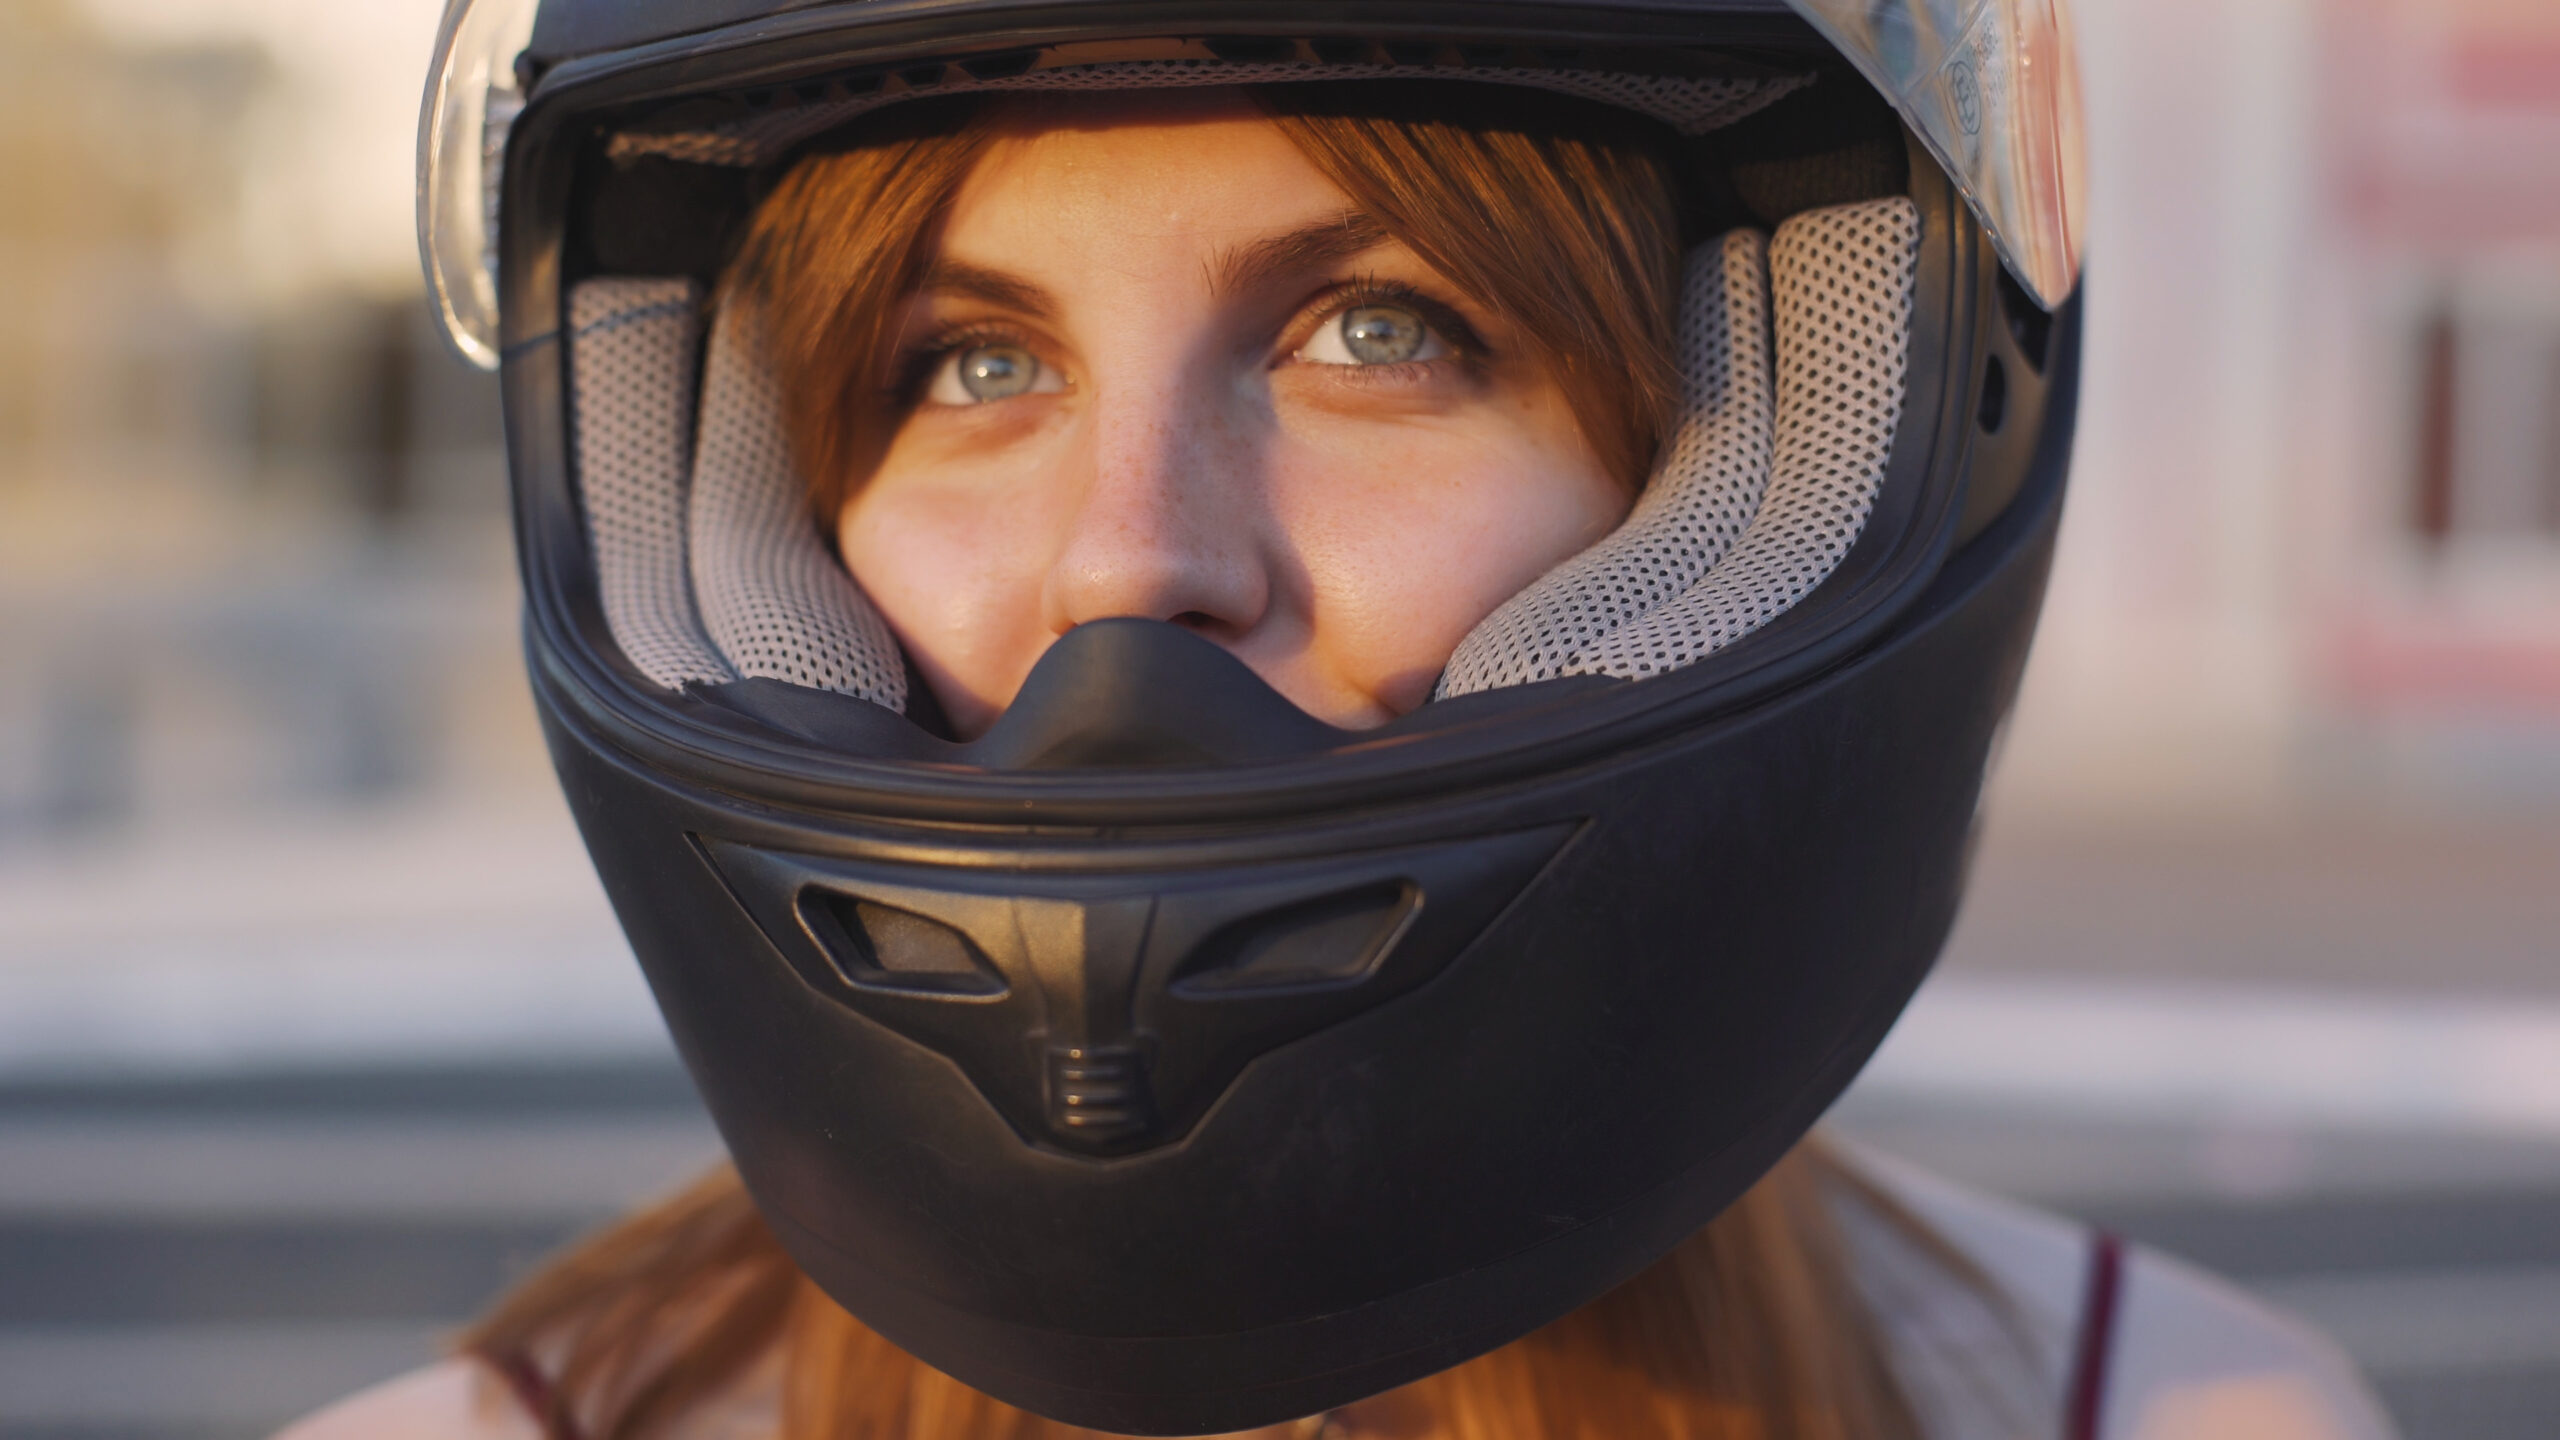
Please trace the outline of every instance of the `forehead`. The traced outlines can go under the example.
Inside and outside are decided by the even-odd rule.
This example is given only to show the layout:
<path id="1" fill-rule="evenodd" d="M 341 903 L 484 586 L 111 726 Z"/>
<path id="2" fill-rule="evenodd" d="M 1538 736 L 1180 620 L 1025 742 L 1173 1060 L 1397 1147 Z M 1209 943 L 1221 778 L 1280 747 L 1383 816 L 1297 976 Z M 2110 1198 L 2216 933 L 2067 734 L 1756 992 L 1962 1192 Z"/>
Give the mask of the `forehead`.
<path id="1" fill-rule="evenodd" d="M 1012 102 L 989 118 L 995 135 L 956 195 L 944 232 L 943 250 L 967 258 L 1036 259 L 1043 250 L 1226 244 L 1296 227 L 1350 208 L 1350 199 L 1315 167 L 1281 129 L 1236 89 L 1222 88 L 1048 96 Z M 978 253 L 990 249 L 1028 252 L 1000 257 Z"/>

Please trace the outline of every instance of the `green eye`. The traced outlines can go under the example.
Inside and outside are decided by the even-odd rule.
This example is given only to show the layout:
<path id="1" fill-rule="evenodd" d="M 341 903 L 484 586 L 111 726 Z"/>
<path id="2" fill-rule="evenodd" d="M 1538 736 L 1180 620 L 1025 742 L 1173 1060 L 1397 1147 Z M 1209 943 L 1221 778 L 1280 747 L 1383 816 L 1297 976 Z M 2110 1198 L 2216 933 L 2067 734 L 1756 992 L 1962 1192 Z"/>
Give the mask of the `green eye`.
<path id="1" fill-rule="evenodd" d="M 1346 310 L 1338 323 L 1343 347 L 1356 363 L 1371 365 L 1399 363 L 1419 355 L 1430 332 L 1420 316 L 1399 307 L 1369 305 Z"/>
<path id="2" fill-rule="evenodd" d="M 1435 360 L 1451 354 L 1451 346 L 1415 309 L 1388 303 L 1354 304 L 1320 326 L 1297 353 L 1298 360 L 1349 367 L 1374 367 Z"/>
<path id="3" fill-rule="evenodd" d="M 960 386 L 973 400 L 986 401 L 1009 398 L 1028 392 L 1038 377 L 1040 365 L 1032 353 L 1018 347 L 989 345 L 970 348 L 959 353 L 956 363 Z"/>
<path id="4" fill-rule="evenodd" d="M 1009 342 L 989 341 L 962 345 L 946 353 L 934 371 L 925 398 L 933 404 L 965 407 L 1011 399 L 1030 394 L 1060 392 L 1067 388 L 1064 377 L 1026 346 Z"/>

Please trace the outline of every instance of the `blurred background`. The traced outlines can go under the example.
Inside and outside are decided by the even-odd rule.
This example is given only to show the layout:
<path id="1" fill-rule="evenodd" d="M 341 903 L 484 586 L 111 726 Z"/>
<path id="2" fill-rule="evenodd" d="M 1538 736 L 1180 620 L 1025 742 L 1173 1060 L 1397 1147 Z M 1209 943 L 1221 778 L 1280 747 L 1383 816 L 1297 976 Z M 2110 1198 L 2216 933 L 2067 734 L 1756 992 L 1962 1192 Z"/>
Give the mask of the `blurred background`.
<path id="1" fill-rule="evenodd" d="M 0 1440 L 253 1436 L 331 1396 L 406 1368 L 549 1245 L 716 1155 L 549 780 L 520 675 L 493 387 L 444 353 L 420 313 L 409 209 L 412 129 L 436 0 L 0 0 Z M 2543 0 L 2079 0 L 2094 159 L 2087 397 L 2063 559 L 2024 700 L 1993 785 L 1972 899 L 1942 972 L 1836 1118 L 1865 1141 L 2197 1258 L 2324 1325 L 2362 1359 L 2414 1440 L 2560 1434 L 2560 7 Z"/>

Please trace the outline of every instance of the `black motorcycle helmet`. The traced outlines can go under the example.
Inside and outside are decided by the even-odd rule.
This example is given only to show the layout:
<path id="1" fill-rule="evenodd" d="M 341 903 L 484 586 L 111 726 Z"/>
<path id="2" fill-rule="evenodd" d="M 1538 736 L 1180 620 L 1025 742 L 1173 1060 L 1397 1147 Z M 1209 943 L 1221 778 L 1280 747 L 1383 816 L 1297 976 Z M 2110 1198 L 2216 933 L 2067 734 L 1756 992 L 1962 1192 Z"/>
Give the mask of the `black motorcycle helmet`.
<path id="1" fill-rule="evenodd" d="M 426 102 L 420 224 L 434 298 L 460 348 L 502 372 L 534 694 L 571 807 L 679 1046 L 757 1203 L 800 1266 L 857 1317 L 930 1364 L 1009 1403 L 1076 1425 L 1140 1435 L 1234 1431 L 1322 1411 L 1465 1361 L 1599 1296 L 1716 1215 L 1805 1133 L 1877 1046 L 1932 963 L 1955 913 L 1987 752 L 2016 691 L 2058 519 L 2077 385 L 2075 97 L 2057 0 L 453 0 Z M 1432 702 L 1378 731 L 1340 732 L 1302 713 L 1216 645 L 1152 620 L 1098 621 L 1058 640 L 990 732 L 962 745 L 917 722 L 898 644 L 811 529 L 753 340 L 704 301 L 761 190 L 806 141 L 908 97 L 1009 89 L 1291 81 L 1300 77 L 1519 84 L 1606 100 L 1661 121 L 1735 228 L 1693 253 L 1684 349 L 1709 355 L 1663 467 L 1622 529 L 1497 610 L 1457 651 Z"/>

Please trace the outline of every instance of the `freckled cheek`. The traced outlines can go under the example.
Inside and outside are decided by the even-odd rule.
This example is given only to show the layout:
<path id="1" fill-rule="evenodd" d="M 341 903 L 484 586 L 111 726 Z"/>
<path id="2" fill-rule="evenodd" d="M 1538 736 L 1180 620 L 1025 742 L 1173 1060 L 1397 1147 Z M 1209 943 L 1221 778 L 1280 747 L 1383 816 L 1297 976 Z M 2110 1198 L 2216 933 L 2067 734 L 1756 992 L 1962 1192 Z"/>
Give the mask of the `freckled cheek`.
<path id="1" fill-rule="evenodd" d="M 930 671 L 941 671 L 975 694 L 1005 695 L 1044 647 L 1047 637 L 1040 627 L 1041 560 L 1052 548 L 1041 528 L 1044 518 L 1037 504 L 975 486 L 913 483 L 884 475 L 848 505 L 838 535 L 846 563 L 904 643 Z"/>
<path id="2" fill-rule="evenodd" d="M 1538 435 L 1502 427 L 1373 433 L 1357 443 L 1293 445 L 1273 471 L 1273 503 L 1306 574 L 1317 646 L 1329 668 L 1349 683 L 1402 707 L 1421 699 L 1392 693 L 1438 671 L 1465 633 L 1519 589 L 1596 538 L 1618 517 L 1623 506 L 1578 453 L 1559 453 Z"/>

